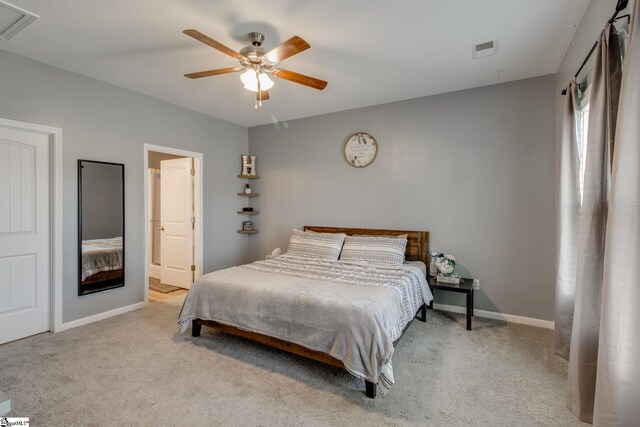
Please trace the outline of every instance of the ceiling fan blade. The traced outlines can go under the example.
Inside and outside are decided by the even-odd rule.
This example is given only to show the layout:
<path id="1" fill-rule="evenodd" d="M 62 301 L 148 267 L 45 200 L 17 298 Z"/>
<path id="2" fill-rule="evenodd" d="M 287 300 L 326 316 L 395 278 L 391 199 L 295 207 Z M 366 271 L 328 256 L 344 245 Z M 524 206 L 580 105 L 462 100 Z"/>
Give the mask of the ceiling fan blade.
<path id="1" fill-rule="evenodd" d="M 267 60 L 273 63 L 277 63 L 282 61 L 288 58 L 305 50 L 310 48 L 310 45 L 304 40 L 298 36 L 294 36 L 281 44 L 264 55 Z"/>
<path id="2" fill-rule="evenodd" d="M 185 74 L 184 76 L 191 79 L 195 79 L 205 77 L 218 75 L 231 73 L 241 71 L 241 68 L 224 68 L 220 69 L 217 69 L 204 71 Z"/>
<path id="3" fill-rule="evenodd" d="M 256 93 L 256 100 L 260 100 L 264 101 L 270 99 L 269 93 L 268 90 L 263 90 L 265 91 L 261 91 L 261 95 L 260 93 Z"/>
<path id="4" fill-rule="evenodd" d="M 245 58 L 237 52 L 218 42 L 205 35 L 194 29 L 188 29 L 183 31 L 183 33 L 193 38 L 214 48 L 232 57 L 240 60 Z"/>
<path id="5" fill-rule="evenodd" d="M 273 74 L 279 78 L 285 79 L 295 83 L 301 84 L 315 89 L 322 90 L 329 84 L 325 81 L 301 74 L 291 71 L 283 69 L 274 69 Z"/>

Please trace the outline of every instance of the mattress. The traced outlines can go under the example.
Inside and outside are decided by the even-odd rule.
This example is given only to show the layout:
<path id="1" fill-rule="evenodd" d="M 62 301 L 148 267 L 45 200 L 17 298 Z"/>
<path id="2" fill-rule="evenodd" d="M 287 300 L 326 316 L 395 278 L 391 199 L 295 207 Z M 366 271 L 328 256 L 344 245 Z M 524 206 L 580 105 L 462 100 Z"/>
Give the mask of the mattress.
<path id="1" fill-rule="evenodd" d="M 428 304 L 433 298 L 422 271 L 414 265 L 386 266 L 338 261 L 330 261 L 284 255 L 275 258 L 209 273 L 193 284 L 185 300 L 178 322 L 184 332 L 192 319 L 210 320 L 295 343 L 314 350 L 324 352 L 343 362 L 347 370 L 355 376 L 378 384 L 380 392 L 384 395 L 394 383 L 392 361 L 395 340 L 399 338 L 422 304 Z"/>
<path id="2" fill-rule="evenodd" d="M 427 267 L 425 263 L 421 261 L 405 261 L 406 265 L 408 265 L 416 267 L 420 270 L 425 277 L 427 276 Z"/>

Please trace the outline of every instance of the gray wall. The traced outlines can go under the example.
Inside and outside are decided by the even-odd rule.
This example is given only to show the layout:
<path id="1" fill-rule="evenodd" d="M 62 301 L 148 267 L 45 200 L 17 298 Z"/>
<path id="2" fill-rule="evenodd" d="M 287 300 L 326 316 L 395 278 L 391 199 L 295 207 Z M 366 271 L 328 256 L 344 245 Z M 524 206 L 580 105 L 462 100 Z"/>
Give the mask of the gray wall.
<path id="1" fill-rule="evenodd" d="M 122 237 L 123 233 L 123 193 L 124 185 L 122 175 L 122 166 L 110 164 L 83 161 L 82 168 L 82 240 Z"/>
<path id="2" fill-rule="evenodd" d="M 255 220 L 261 234 L 250 237 L 250 254 L 253 259 L 261 257 L 278 246 L 285 250 L 291 229 L 305 224 L 355 227 L 430 230 L 432 250 L 452 253 L 458 258 L 462 273 L 481 279 L 481 291 L 476 294 L 476 308 L 543 319 L 552 319 L 554 300 L 554 202 L 555 80 L 553 75 L 526 80 L 342 112 L 249 129 L 250 153 L 258 156 L 258 179 L 253 186 L 262 194 L 255 203 L 261 212 Z M 368 131 L 379 143 L 378 157 L 369 167 L 358 169 L 349 166 L 343 158 L 343 143 L 355 131 Z M 437 302 L 463 305 L 459 295 L 437 295 Z"/>
<path id="3" fill-rule="evenodd" d="M 45 65 L 4 51 L 0 51 L 0 117 L 56 127 L 63 129 L 63 205 L 63 250 L 64 254 L 63 277 L 63 321 L 66 322 L 143 301 L 144 277 L 144 256 L 143 231 L 145 226 L 143 194 L 144 162 L 143 143 L 184 149 L 203 153 L 204 201 L 204 272 L 241 263 L 246 260 L 247 238 L 237 234 L 238 221 L 237 214 L 238 168 L 239 156 L 247 151 L 248 139 L 246 128 L 188 110 L 89 78 Z M 78 158 L 125 163 L 126 287 L 81 297 L 77 296 L 77 163 Z"/>

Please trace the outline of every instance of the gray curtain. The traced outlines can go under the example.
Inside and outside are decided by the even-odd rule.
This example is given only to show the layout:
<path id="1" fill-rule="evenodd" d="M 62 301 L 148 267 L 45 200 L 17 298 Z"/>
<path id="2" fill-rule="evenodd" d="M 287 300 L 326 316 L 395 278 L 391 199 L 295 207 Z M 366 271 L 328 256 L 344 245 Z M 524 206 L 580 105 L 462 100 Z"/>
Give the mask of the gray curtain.
<path id="1" fill-rule="evenodd" d="M 571 336 L 567 400 L 567 406 L 581 421 L 592 422 L 593 416 L 600 327 L 604 255 L 612 158 L 622 69 L 619 42 L 613 25 L 607 24 L 600 37 L 597 50 L 590 96 L 590 107 L 582 201 L 578 229 L 577 262 L 574 314 Z"/>
<path id="2" fill-rule="evenodd" d="M 630 12 L 632 17 L 625 59 L 621 98 L 619 103 L 618 119 L 613 160 L 606 236 L 599 344 L 596 382 L 594 416 L 593 421 L 596 426 L 625 426 L 640 425 L 640 370 L 637 365 L 640 360 L 640 29 L 640 12 L 637 1 Z"/>
<path id="3" fill-rule="evenodd" d="M 568 360 L 574 309 L 577 265 L 577 239 L 580 205 L 580 166 L 577 125 L 578 121 L 578 107 L 576 82 L 574 78 L 569 84 L 563 112 L 563 125 L 560 152 L 560 165 L 559 178 L 557 230 L 557 248 L 558 258 L 556 276 L 555 333 L 555 353 Z"/>

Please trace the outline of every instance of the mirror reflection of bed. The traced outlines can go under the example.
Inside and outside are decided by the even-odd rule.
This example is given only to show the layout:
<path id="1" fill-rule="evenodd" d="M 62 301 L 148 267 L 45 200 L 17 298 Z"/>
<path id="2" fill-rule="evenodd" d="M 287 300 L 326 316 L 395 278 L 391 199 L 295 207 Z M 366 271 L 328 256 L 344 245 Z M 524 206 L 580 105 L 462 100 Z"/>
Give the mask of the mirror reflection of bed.
<path id="1" fill-rule="evenodd" d="M 79 296 L 125 286 L 124 267 L 125 263 L 124 248 L 124 165 L 105 162 L 78 160 L 79 214 Z"/>
<path id="2" fill-rule="evenodd" d="M 122 247 L 122 236 L 115 236 L 117 237 L 102 239 L 88 239 L 82 241 L 82 266 L 81 287 L 86 291 L 98 291 L 112 288 L 124 283 L 124 277 Z"/>

